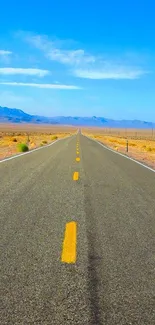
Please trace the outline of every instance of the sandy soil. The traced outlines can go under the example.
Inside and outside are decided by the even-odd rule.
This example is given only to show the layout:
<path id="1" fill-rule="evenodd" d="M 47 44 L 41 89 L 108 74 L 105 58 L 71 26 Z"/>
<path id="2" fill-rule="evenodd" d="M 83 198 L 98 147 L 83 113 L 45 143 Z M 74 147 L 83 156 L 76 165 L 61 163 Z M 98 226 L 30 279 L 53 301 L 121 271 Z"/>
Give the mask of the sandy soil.
<path id="1" fill-rule="evenodd" d="M 120 136 L 115 136 L 100 134 L 92 134 L 92 129 L 90 129 L 88 133 L 85 129 L 83 133 L 101 142 L 107 146 L 117 151 L 127 155 L 149 166 L 154 169 L 155 169 L 155 140 L 150 137 L 150 139 L 147 135 L 146 139 L 144 134 L 142 138 L 142 134 L 139 138 L 131 136 L 126 137 Z M 127 140 L 128 142 L 128 153 L 127 150 Z"/>
<path id="2" fill-rule="evenodd" d="M 38 147 L 46 145 L 56 140 L 56 138 L 62 138 L 70 135 L 78 131 L 77 130 L 76 128 L 61 126 L 57 127 L 53 126 L 35 125 L 14 125 L 10 124 L 10 125 L 1 124 L 0 127 L 0 160 L 15 155 L 19 153 L 18 146 L 19 143 L 24 143 L 28 145 L 29 149 L 30 150 L 34 149 Z"/>

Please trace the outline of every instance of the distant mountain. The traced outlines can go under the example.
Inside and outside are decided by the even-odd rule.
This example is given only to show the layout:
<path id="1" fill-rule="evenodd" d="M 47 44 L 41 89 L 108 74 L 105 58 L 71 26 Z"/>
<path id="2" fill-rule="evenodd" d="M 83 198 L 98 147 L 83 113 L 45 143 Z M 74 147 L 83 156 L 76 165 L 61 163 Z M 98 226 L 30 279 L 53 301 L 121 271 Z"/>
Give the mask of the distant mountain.
<path id="1" fill-rule="evenodd" d="M 17 109 L 13 109 L 5 107 L 0 107 L 0 123 L 24 123 L 45 124 L 55 124 L 62 125 L 83 126 L 105 127 L 124 128 L 155 128 L 155 123 L 137 120 L 117 120 L 107 119 L 103 117 L 95 117 L 97 116 L 89 117 L 75 117 L 69 116 L 47 117 L 27 114 L 21 110 Z"/>
<path id="2" fill-rule="evenodd" d="M 0 123 L 28 123 L 41 124 L 45 123 L 52 124 L 57 124 L 59 123 L 52 118 L 47 118 L 49 117 L 31 115 L 26 113 L 21 110 L 13 108 L 13 109 L 5 107 L 1 107 L 0 105 Z"/>

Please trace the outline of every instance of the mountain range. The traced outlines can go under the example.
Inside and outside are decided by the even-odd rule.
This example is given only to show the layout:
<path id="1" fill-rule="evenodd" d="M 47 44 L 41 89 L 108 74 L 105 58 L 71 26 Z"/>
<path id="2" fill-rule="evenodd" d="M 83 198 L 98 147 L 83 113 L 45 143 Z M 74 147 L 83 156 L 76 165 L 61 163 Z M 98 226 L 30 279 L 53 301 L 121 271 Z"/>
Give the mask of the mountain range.
<path id="1" fill-rule="evenodd" d="M 135 120 L 117 120 L 109 119 L 102 117 L 98 117 L 94 116 L 90 117 L 67 116 L 47 117 L 35 115 L 30 115 L 19 109 L 4 107 L 0 107 L 0 123 L 22 123 L 45 124 L 56 124 L 61 125 L 84 126 L 104 127 L 125 128 L 155 128 L 155 123 L 145 121 Z"/>

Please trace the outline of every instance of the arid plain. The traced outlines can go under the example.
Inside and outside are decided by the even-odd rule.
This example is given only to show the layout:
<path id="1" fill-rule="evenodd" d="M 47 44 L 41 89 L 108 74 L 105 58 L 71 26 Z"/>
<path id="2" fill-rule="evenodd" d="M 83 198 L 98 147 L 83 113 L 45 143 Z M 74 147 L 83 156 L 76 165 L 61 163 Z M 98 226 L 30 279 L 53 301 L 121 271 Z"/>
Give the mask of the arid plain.
<path id="1" fill-rule="evenodd" d="M 77 130 L 77 128 L 65 126 L 46 125 L 24 124 L 0 124 L 0 159 L 3 159 L 19 153 L 19 144 L 23 144 L 27 145 L 29 150 L 31 150 L 51 143 L 57 139 L 63 138 L 75 133 Z"/>
<path id="2" fill-rule="evenodd" d="M 81 132 L 85 135 L 90 137 L 117 151 L 127 155 L 155 169 L 155 130 L 151 129 L 124 129 L 104 128 L 86 127 L 82 127 Z M 76 133 L 79 127 L 73 126 L 50 125 L 22 124 L 0 124 L 0 160 L 17 154 L 21 151 L 20 149 L 20 144 L 25 144 L 28 146 L 28 150 L 32 150 L 39 147 L 44 146 L 53 142 L 54 140 L 66 137 Z"/>
<path id="3" fill-rule="evenodd" d="M 83 134 L 103 143 L 104 145 L 109 147 L 117 151 L 127 155 L 155 169 L 155 130 L 151 129 L 127 129 L 99 128 L 95 128 L 83 128 L 82 130 Z M 128 145 L 128 151 L 126 150 Z"/>

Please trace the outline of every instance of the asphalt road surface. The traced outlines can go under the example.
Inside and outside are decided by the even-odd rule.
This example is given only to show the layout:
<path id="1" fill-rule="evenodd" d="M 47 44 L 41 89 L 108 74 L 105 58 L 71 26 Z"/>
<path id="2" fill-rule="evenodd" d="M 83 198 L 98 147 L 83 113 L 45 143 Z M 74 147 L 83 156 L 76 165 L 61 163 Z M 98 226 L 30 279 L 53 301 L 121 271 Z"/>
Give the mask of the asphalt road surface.
<path id="1" fill-rule="evenodd" d="M 0 258 L 1 276 L 1 286 L 0 323 L 12 325 L 71 325 L 75 324 L 86 325 L 155 325 L 155 173 L 144 167 L 104 148 L 96 142 L 78 134 L 61 140 L 46 148 L 0 163 L 0 230 L 1 254 Z"/>

